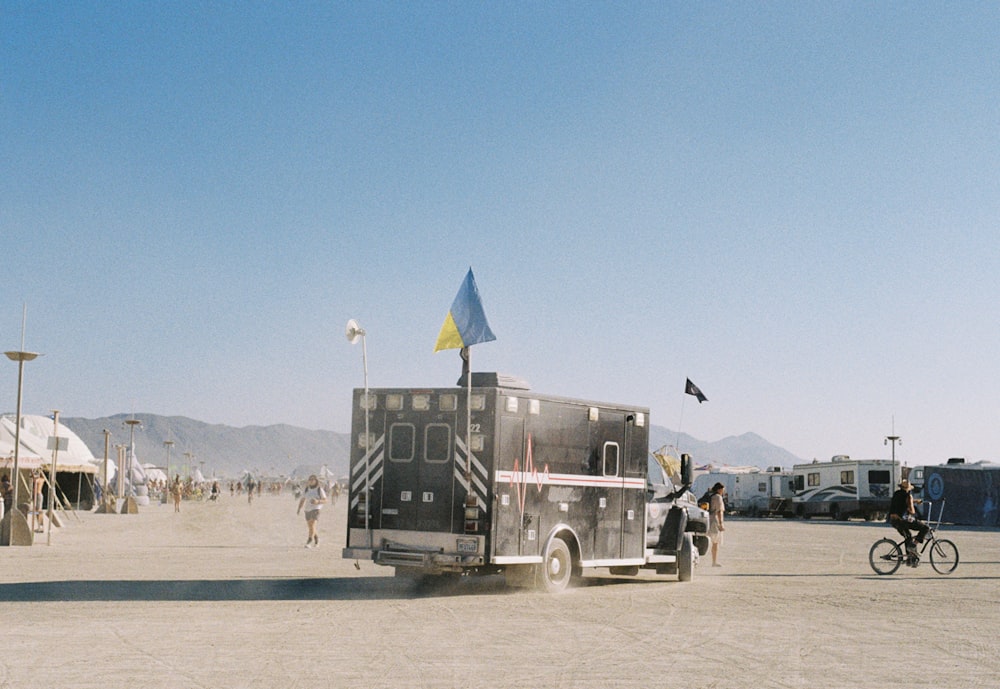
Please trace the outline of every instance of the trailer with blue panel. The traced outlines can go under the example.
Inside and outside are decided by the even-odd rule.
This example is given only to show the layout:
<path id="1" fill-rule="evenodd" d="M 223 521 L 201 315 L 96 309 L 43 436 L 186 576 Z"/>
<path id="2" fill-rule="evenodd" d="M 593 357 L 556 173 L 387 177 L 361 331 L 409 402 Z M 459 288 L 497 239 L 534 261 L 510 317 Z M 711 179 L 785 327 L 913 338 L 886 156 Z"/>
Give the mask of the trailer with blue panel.
<path id="1" fill-rule="evenodd" d="M 968 463 L 962 458 L 951 458 L 946 465 L 916 467 L 910 474 L 910 480 L 917 488 L 919 495 L 924 501 L 933 503 L 935 516 L 939 509 L 943 509 L 942 518 L 947 522 L 960 525 L 991 527 L 1000 526 L 1000 464 L 987 461 Z"/>
<path id="2" fill-rule="evenodd" d="M 534 585 L 549 591 L 560 591 L 585 570 L 604 567 L 617 574 L 636 574 L 642 567 L 690 580 L 697 555 L 708 548 L 706 514 L 683 498 L 690 484 L 690 462 L 685 456 L 682 486 L 674 487 L 649 457 L 647 407 L 605 404 L 533 393 L 523 382 L 494 374 L 473 373 L 471 387 L 354 390 L 347 543 L 342 556 L 394 567 L 399 575 L 503 574 L 512 585 Z"/>

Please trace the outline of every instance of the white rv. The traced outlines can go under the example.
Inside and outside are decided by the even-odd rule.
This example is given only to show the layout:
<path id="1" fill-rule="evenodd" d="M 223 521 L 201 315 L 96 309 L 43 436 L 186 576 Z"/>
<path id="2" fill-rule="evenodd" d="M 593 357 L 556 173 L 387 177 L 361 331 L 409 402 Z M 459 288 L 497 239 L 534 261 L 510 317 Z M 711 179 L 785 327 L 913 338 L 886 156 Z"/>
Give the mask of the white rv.
<path id="1" fill-rule="evenodd" d="M 810 463 L 793 465 L 792 476 L 794 492 L 792 499 L 796 515 L 807 518 L 813 516 L 828 516 L 834 519 L 846 519 L 856 516 L 869 520 L 881 518 L 887 513 L 894 485 L 900 477 L 898 461 L 895 466 L 891 460 L 876 459 L 852 460 L 848 455 L 836 455 L 828 462 L 814 461 Z"/>
<path id="2" fill-rule="evenodd" d="M 726 510 L 734 514 L 757 516 L 780 514 L 790 517 L 793 513 L 792 498 L 793 494 L 791 473 L 781 467 L 771 467 L 764 469 L 753 466 L 747 467 L 726 467 L 718 468 L 698 476 L 692 487 L 692 492 L 697 496 L 701 496 L 717 483 L 722 483 L 726 489 Z"/>

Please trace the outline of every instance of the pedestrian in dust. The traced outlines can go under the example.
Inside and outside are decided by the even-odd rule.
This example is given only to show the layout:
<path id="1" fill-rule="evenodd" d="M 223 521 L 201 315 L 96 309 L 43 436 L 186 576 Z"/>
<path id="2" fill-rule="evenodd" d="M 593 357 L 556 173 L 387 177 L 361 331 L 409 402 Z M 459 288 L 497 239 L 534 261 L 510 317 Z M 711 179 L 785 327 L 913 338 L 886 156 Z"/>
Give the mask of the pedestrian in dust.
<path id="1" fill-rule="evenodd" d="M 711 541 L 712 567 L 722 567 L 718 562 L 718 551 L 723 542 L 725 504 L 724 501 L 725 487 L 720 481 L 713 486 L 709 504 L 709 527 L 708 534 Z"/>
<path id="2" fill-rule="evenodd" d="M 177 474 L 170 488 L 170 494 L 171 494 L 174 506 L 174 512 L 179 514 L 180 510 L 181 499 L 183 490 L 179 474 Z"/>
<path id="3" fill-rule="evenodd" d="M 308 532 L 306 548 L 318 547 L 318 520 L 322 506 L 327 500 L 327 494 L 320 485 L 316 475 L 310 475 L 305 489 L 300 500 L 297 513 L 301 513 L 303 506 L 308 505 L 305 514 Z"/>

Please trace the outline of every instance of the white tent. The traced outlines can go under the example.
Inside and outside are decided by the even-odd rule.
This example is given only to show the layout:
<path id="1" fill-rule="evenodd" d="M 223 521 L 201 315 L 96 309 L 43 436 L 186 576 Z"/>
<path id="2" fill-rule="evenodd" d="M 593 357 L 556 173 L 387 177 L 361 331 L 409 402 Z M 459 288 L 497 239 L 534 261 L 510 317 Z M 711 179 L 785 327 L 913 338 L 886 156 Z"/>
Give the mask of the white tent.
<path id="1" fill-rule="evenodd" d="M 55 434 L 54 421 L 48 417 L 33 415 L 22 415 L 21 422 L 19 462 L 26 458 L 39 458 L 43 464 L 48 465 L 53 453 L 49 448 L 49 439 Z M 65 425 L 60 424 L 58 431 L 59 438 L 66 438 L 67 449 L 59 451 L 57 458 L 57 468 L 61 471 L 75 471 L 95 474 L 98 468 L 95 458 L 84 442 Z M 16 432 L 16 415 L 5 415 L 0 418 L 0 456 L 12 458 Z"/>
<path id="2" fill-rule="evenodd" d="M 143 464 L 143 467 L 148 481 L 167 481 L 167 476 L 164 470 L 151 463 Z"/>
<path id="3" fill-rule="evenodd" d="M 50 438 L 56 434 L 53 418 L 37 415 L 22 415 L 20 433 L 18 433 L 16 416 L 12 414 L 0 415 L 0 472 L 12 473 L 15 441 L 19 434 L 18 464 L 22 480 L 21 489 L 25 489 L 26 472 L 37 468 L 48 472 L 54 452 L 49 448 Z M 56 458 L 57 482 L 60 493 L 67 496 L 70 501 L 79 504 L 89 504 L 93 496 L 90 490 L 91 478 L 84 483 L 82 475 L 95 475 L 98 470 L 97 462 L 86 444 L 65 425 L 59 424 L 58 436 L 66 440 L 66 449 L 60 449 Z"/>
<path id="4" fill-rule="evenodd" d="M 321 482 L 333 480 L 334 478 L 333 472 L 329 470 L 326 465 L 300 465 L 295 468 L 291 474 L 291 478 L 297 480 L 305 480 L 311 475 L 315 474 L 319 478 Z"/>

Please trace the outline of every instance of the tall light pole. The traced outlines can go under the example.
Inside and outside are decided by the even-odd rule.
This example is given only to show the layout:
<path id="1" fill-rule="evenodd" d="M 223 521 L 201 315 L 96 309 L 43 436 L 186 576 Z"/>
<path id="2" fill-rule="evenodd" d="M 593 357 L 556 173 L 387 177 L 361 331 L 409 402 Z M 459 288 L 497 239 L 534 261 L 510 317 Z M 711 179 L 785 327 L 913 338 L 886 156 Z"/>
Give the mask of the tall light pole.
<path id="1" fill-rule="evenodd" d="M 134 484 L 134 473 L 133 469 L 134 459 L 134 433 L 137 426 L 141 427 L 141 421 L 133 418 L 124 421 L 129 428 L 130 438 L 128 454 L 128 470 L 129 490 L 131 497 L 136 495 Z"/>
<path id="2" fill-rule="evenodd" d="M 121 444 L 116 444 L 115 448 L 117 453 L 116 462 L 117 471 L 116 472 L 116 498 L 123 499 L 125 475 L 125 462 L 124 455 L 126 447 Z"/>
<path id="3" fill-rule="evenodd" d="M 57 470 L 57 462 L 59 446 L 59 418 L 60 410 L 52 410 L 53 418 L 53 422 L 54 436 L 50 442 L 53 453 L 50 467 L 47 535 L 47 545 L 51 545 L 51 532 L 55 502 L 57 498 L 56 480 Z"/>
<path id="4" fill-rule="evenodd" d="M 18 362 L 18 382 L 16 416 L 16 421 L 13 476 L 13 512 L 17 512 L 20 479 L 19 474 L 19 457 L 23 384 L 23 373 L 24 363 L 33 360 L 38 357 L 38 353 L 23 351 L 8 351 L 4 353 L 10 360 Z"/>
<path id="5" fill-rule="evenodd" d="M 163 490 L 164 502 L 166 502 L 167 489 L 169 488 L 171 480 L 170 473 L 170 453 L 171 449 L 175 442 L 171 440 L 166 440 L 162 442 L 166 449 L 166 482 Z"/>
<path id="6" fill-rule="evenodd" d="M 104 448 L 104 461 L 102 467 L 102 487 L 101 500 L 104 511 L 107 512 L 108 496 L 108 487 L 109 479 L 108 468 L 111 432 L 107 429 L 103 429 L 104 439 L 105 437 Z"/>
<path id="7" fill-rule="evenodd" d="M 898 442 L 901 446 L 901 437 L 894 435 L 889 435 L 884 440 L 884 445 L 892 443 L 892 463 L 891 467 L 892 487 L 896 487 L 895 472 L 896 463 L 895 460 L 895 449 Z"/>

